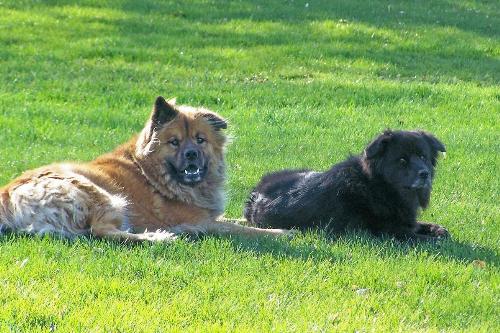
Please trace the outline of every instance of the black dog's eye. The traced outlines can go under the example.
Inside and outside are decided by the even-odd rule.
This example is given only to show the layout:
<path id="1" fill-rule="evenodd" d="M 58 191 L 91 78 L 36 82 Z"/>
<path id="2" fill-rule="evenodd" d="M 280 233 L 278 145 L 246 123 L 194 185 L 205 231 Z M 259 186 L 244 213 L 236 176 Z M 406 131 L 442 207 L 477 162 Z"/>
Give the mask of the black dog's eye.
<path id="1" fill-rule="evenodd" d="M 406 159 L 405 158 L 401 158 L 399 161 L 399 162 L 402 167 L 406 167 L 408 163 Z"/>
<path id="2" fill-rule="evenodd" d="M 426 159 L 426 158 L 423 154 L 422 156 L 421 154 L 420 159 L 425 161 Z"/>
<path id="3" fill-rule="evenodd" d="M 170 144 L 175 147 L 177 147 L 179 145 L 179 141 L 176 139 L 172 139 L 169 141 L 169 145 Z"/>
<path id="4" fill-rule="evenodd" d="M 197 143 L 200 144 L 204 143 L 206 141 L 205 139 L 201 137 L 197 137 L 196 140 Z"/>

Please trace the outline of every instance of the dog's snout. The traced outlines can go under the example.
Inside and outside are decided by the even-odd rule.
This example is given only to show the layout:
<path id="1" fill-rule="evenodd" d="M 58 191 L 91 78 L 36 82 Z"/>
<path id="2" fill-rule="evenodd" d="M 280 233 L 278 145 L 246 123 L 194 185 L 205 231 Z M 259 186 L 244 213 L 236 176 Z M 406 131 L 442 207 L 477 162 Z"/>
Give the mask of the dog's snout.
<path id="1" fill-rule="evenodd" d="M 197 151 L 193 149 L 190 149 L 185 151 L 184 155 L 187 160 L 192 161 L 198 158 L 198 154 L 199 155 Z"/>
<path id="2" fill-rule="evenodd" d="M 427 170 L 421 170 L 418 172 L 418 176 L 422 179 L 427 179 L 429 176 L 429 171 Z"/>

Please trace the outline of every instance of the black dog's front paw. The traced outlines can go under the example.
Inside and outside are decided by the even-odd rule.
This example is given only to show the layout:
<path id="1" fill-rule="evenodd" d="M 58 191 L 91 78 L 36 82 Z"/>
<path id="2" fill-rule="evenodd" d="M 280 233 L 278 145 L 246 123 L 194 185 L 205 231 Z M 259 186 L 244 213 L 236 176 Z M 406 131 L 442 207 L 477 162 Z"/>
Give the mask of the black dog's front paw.
<path id="1" fill-rule="evenodd" d="M 450 237 L 450 233 L 443 227 L 441 225 L 429 223 L 423 223 L 419 222 L 418 227 L 417 234 L 424 235 L 441 239 L 448 238 Z"/>
<path id="2" fill-rule="evenodd" d="M 448 238 L 450 237 L 450 233 L 443 227 L 439 225 L 435 224 L 431 226 L 431 235 L 435 236 L 433 237 L 444 238 Z"/>

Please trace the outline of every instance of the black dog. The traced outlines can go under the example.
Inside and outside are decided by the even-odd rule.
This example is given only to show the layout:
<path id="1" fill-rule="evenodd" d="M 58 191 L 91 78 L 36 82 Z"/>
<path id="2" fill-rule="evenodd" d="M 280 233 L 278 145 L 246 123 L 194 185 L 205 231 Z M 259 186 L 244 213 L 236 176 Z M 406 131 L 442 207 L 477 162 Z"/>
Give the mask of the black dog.
<path id="1" fill-rule="evenodd" d="M 245 218 L 255 225 L 262 227 L 307 229 L 313 227 L 324 227 L 333 232 L 340 232 L 355 229 L 365 229 L 376 235 L 387 234 L 398 239 L 428 239 L 443 238 L 449 235 L 446 229 L 436 224 L 421 223 L 416 220 L 419 208 L 426 208 L 429 202 L 434 171 L 437 162 L 438 152 L 445 152 L 445 146 L 431 134 L 421 131 L 395 131 L 387 130 L 368 145 L 360 156 L 353 156 L 324 172 L 315 172 L 308 170 L 287 170 L 266 175 L 252 192 L 244 210 Z"/>

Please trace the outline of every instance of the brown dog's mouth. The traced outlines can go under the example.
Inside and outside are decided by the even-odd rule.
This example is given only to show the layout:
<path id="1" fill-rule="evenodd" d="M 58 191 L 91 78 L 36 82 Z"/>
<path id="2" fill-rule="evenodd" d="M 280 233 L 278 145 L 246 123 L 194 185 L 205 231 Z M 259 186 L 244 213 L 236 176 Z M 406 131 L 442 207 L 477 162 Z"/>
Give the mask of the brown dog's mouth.
<path id="1" fill-rule="evenodd" d="M 201 180 L 202 170 L 197 166 L 193 164 L 189 164 L 187 168 L 182 171 L 184 174 L 184 178 L 195 181 L 197 181 Z"/>
<path id="2" fill-rule="evenodd" d="M 200 166 L 196 164 L 192 163 L 183 168 L 177 169 L 173 164 L 169 163 L 170 167 L 178 182 L 187 185 L 194 185 L 198 183 L 202 182 L 206 174 L 207 168 L 206 166 Z"/>

